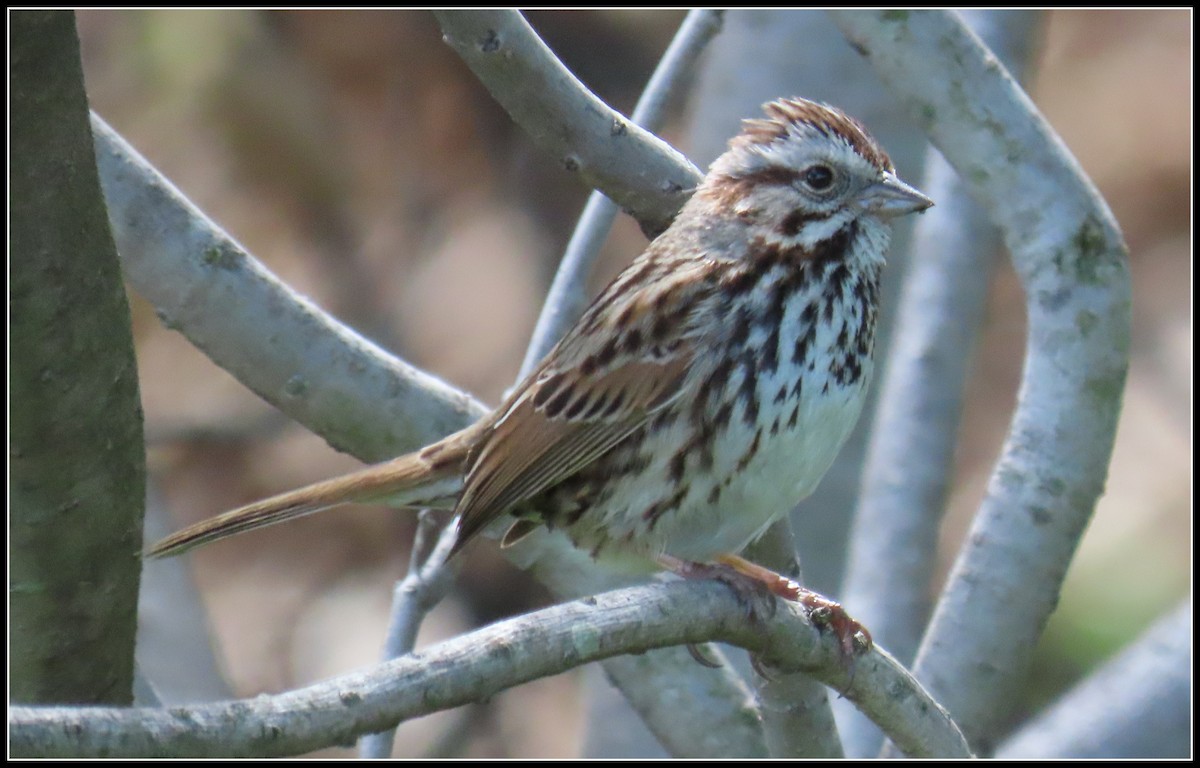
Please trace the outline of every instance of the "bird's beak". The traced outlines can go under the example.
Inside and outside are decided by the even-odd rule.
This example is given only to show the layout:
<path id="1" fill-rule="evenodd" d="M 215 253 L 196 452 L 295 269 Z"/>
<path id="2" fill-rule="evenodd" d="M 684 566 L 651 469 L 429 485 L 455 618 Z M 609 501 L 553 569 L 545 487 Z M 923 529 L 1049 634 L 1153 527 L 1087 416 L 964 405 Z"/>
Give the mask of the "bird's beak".
<path id="1" fill-rule="evenodd" d="M 864 189 L 859 198 L 859 203 L 866 210 L 885 218 L 889 218 L 925 210 L 935 204 L 932 200 L 916 189 L 902 181 L 893 173 L 884 173 L 881 179 Z"/>

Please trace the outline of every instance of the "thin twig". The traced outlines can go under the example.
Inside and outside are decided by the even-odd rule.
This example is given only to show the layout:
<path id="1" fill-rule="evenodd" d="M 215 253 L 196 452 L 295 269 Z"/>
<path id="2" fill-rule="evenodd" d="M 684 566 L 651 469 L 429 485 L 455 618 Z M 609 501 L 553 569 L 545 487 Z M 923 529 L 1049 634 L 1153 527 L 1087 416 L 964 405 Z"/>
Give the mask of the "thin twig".
<path id="1" fill-rule="evenodd" d="M 395 587 L 388 631 L 382 655 L 384 661 L 401 657 L 413 651 L 420 627 L 425 617 L 445 596 L 452 587 L 461 562 L 448 563 L 447 559 L 457 538 L 456 527 L 439 520 L 431 510 L 423 510 L 419 516 L 407 574 Z M 364 736 L 359 743 L 360 756 L 369 759 L 383 759 L 391 756 L 394 744 L 395 728 Z M 429 540 L 436 535 L 436 542 L 430 547 Z"/>

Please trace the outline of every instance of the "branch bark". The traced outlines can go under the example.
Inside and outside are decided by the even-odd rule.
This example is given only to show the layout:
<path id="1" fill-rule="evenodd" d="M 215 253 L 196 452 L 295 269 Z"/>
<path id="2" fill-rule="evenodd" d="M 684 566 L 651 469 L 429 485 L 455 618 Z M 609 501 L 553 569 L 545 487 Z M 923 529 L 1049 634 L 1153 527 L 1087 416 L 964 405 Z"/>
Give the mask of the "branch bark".
<path id="1" fill-rule="evenodd" d="M 641 654 L 617 656 L 602 662 L 603 673 L 619 691 L 663 749 L 671 756 L 683 758 L 756 758 L 768 756 L 762 726 L 751 692 L 730 664 L 724 662 L 717 670 L 703 667 L 683 648 L 665 648 Z M 717 661 L 725 660 L 714 645 L 706 649 Z M 645 752 L 636 756 L 645 760 Z"/>
<path id="2" fill-rule="evenodd" d="M 605 194 L 636 220 L 651 237 L 667 228 L 702 176 L 676 149 L 608 107 L 579 82 L 549 50 L 517 10 L 435 11 L 445 38 L 496 99 L 544 152 L 557 159 L 567 171 L 578 174 L 582 183 Z"/>
<path id="3" fill-rule="evenodd" d="M 330 445 L 366 461 L 379 461 L 419 447 L 469 424 L 487 411 L 481 403 L 395 358 L 328 315 L 289 288 L 202 213 L 98 116 L 92 117 L 98 167 L 123 270 L 130 284 L 156 308 L 160 318 L 257 394 L 326 439 Z"/>
<path id="4" fill-rule="evenodd" d="M 969 757 L 964 738 L 945 713 L 890 656 L 879 650 L 857 659 L 853 669 L 842 660 L 835 637 L 820 634 L 794 606 L 783 606 L 770 621 L 746 622 L 744 607 L 726 586 L 712 581 L 658 584 L 603 594 L 515 618 L 361 672 L 343 675 L 317 685 L 275 696 L 173 709 L 46 708 L 20 707 L 10 708 L 10 748 L 16 757 L 258 756 L 296 754 L 347 741 L 360 734 L 394 726 L 399 721 L 485 698 L 511 686 L 607 657 L 670 645 L 720 640 L 753 650 L 774 666 L 789 671 L 803 671 L 838 689 L 869 712 L 887 733 L 914 756 Z"/>
<path id="5" fill-rule="evenodd" d="M 920 218 L 914 232 L 914 258 L 906 275 L 897 312 L 897 333 L 880 382 L 880 396 L 855 522 L 851 554 L 846 573 L 846 599 L 874 635 L 902 659 L 912 660 L 931 607 L 929 589 L 935 564 L 937 537 L 950 476 L 967 371 L 986 302 L 992 257 L 999 249 L 998 237 L 984 210 L 974 203 L 949 164 L 934 152 L 928 161 L 924 188 L 939 204 Z M 1037 12 L 980 12 L 976 30 L 1011 67 L 1015 46 L 1026 44 L 1034 30 Z"/>

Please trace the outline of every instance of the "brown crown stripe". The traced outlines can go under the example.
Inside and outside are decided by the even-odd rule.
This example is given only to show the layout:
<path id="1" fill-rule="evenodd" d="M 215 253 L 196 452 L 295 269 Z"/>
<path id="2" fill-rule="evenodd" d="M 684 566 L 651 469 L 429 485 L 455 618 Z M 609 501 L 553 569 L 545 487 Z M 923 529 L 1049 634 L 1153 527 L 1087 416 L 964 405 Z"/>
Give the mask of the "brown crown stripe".
<path id="1" fill-rule="evenodd" d="M 840 138 L 848 143 L 858 153 L 878 168 L 891 171 L 892 165 L 889 157 L 871 137 L 860 123 L 836 109 L 820 104 L 800 100 L 780 99 L 763 106 L 768 119 L 755 118 L 743 121 L 743 131 L 729 143 L 731 147 L 753 144 L 768 144 L 785 139 L 792 126 L 806 125 L 831 138 Z"/>

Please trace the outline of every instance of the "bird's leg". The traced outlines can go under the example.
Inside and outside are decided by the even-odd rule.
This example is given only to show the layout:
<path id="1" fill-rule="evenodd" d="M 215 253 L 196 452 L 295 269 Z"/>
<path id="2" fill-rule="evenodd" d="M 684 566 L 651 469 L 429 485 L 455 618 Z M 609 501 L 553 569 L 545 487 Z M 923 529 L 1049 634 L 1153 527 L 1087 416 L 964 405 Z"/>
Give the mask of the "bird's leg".
<path id="1" fill-rule="evenodd" d="M 717 579 L 729 585 L 734 591 L 742 605 L 747 607 L 749 621 L 757 621 L 757 616 L 754 607 L 754 601 L 762 596 L 761 585 L 756 586 L 725 568 L 715 565 L 683 560 L 662 553 L 656 559 L 661 567 L 685 579 Z M 689 643 L 685 646 L 693 659 L 703 666 L 710 668 L 719 668 L 723 665 L 706 654 L 698 644 Z M 773 614 L 774 605 L 772 600 L 770 608 Z M 732 575 L 737 578 L 728 578 Z"/>
<path id="2" fill-rule="evenodd" d="M 848 615 L 840 604 L 803 587 L 791 579 L 735 555 L 722 555 L 715 558 L 716 563 L 698 563 L 680 560 L 668 555 L 660 555 L 658 561 L 664 568 L 684 578 L 715 578 L 729 585 L 743 602 L 751 606 L 751 616 L 754 617 L 753 600 L 765 596 L 777 596 L 804 606 L 812 623 L 822 630 L 831 630 L 838 639 L 840 649 L 846 658 L 869 651 L 873 644 L 868 630 Z M 772 613 L 775 604 L 771 601 Z"/>
<path id="3" fill-rule="evenodd" d="M 729 586 L 739 599 L 739 603 L 747 609 L 747 619 L 752 622 L 758 620 L 757 606 L 765 607 L 767 619 L 772 618 L 775 612 L 774 593 L 768 589 L 763 581 L 749 576 L 720 563 L 705 563 L 683 560 L 664 554 L 657 557 L 658 563 L 665 569 L 685 579 L 715 579 Z"/>
<path id="4" fill-rule="evenodd" d="M 821 629 L 830 629 L 838 639 L 843 655 L 849 659 L 857 653 L 865 653 L 871 649 L 873 642 L 869 631 L 857 621 L 850 617 L 839 603 L 803 587 L 794 581 L 779 574 L 735 555 L 721 555 L 716 558 L 717 562 L 763 584 L 769 592 L 802 605 L 807 609 L 810 620 Z"/>

